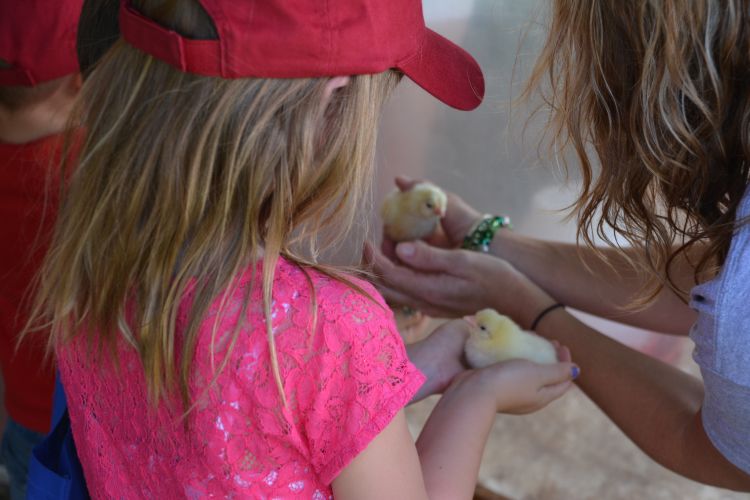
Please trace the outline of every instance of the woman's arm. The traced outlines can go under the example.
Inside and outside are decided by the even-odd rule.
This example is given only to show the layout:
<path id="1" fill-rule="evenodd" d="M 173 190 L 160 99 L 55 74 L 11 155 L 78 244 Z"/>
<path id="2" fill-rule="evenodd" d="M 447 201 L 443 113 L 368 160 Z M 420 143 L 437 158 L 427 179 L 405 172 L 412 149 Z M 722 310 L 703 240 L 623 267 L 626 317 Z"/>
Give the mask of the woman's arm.
<path id="1" fill-rule="evenodd" d="M 700 412 L 703 399 L 703 384 L 689 375 L 627 347 L 586 326 L 564 310 L 558 309 L 546 316 L 536 329 L 539 334 L 568 346 L 576 355 L 583 373 L 578 384 L 594 402 L 646 453 L 659 463 L 694 480 L 727 488 L 750 491 L 750 478 L 724 458 L 709 441 L 702 426 Z M 407 285 L 426 290 L 437 283 L 436 288 L 423 299 L 415 301 L 415 306 L 450 308 L 450 300 L 488 307 L 492 307 L 511 316 L 524 328 L 528 328 L 538 313 L 553 303 L 554 299 L 512 266 L 499 258 L 467 251 L 435 249 L 422 242 L 413 246 L 431 251 L 427 267 L 434 272 L 415 273 L 406 267 L 403 274 L 388 267 L 397 265 L 384 258 L 381 265 L 398 278 L 396 284 L 402 289 Z M 409 298 L 401 292 L 393 292 L 403 301 Z"/>
<path id="2" fill-rule="evenodd" d="M 699 482 L 741 491 L 750 491 L 750 477 L 732 464 L 712 445 L 703 428 L 700 413 L 704 392 L 702 383 L 697 379 L 673 367 L 631 349 L 591 329 L 563 310 L 557 310 L 546 316 L 537 329 L 542 335 L 568 345 L 576 355 L 583 372 L 577 383 L 585 392 L 631 440 L 655 461 L 677 473 Z"/>
<path id="3" fill-rule="evenodd" d="M 576 309 L 598 316 L 638 327 L 670 334 L 687 335 L 697 316 L 674 292 L 667 288 L 662 289 L 654 301 L 645 308 L 636 310 L 625 309 L 641 291 L 643 277 L 636 272 L 619 251 L 610 248 L 598 249 L 607 261 L 602 259 L 593 249 L 572 244 L 537 240 L 509 231 L 500 231 L 496 234 L 491 246 L 491 253 L 506 260 L 545 290 L 558 301 Z M 672 274 L 678 286 L 688 291 L 693 285 L 693 268 L 684 254 L 675 259 Z M 631 252 L 630 259 L 639 260 L 643 257 Z"/>
<path id="4" fill-rule="evenodd" d="M 686 335 L 695 319 L 695 313 L 669 289 L 662 290 L 655 301 L 646 308 L 634 311 L 625 309 L 638 294 L 643 284 L 642 277 L 635 272 L 624 257 L 615 248 L 599 249 L 609 262 L 603 261 L 593 249 L 570 244 L 537 240 L 506 230 L 499 230 L 490 247 L 490 253 L 505 260 L 530 278 L 558 301 L 577 309 L 602 317 L 660 332 Z M 429 247 L 404 244 L 397 246 L 386 239 L 383 244 L 384 253 L 395 265 L 386 263 L 379 252 L 369 249 L 369 256 L 384 279 L 385 290 L 393 301 L 399 296 L 402 304 L 414 306 L 418 302 L 432 304 L 432 312 L 442 315 L 455 313 L 447 307 L 441 311 L 435 308 L 447 300 L 439 294 L 451 293 L 454 303 L 451 307 L 460 313 L 471 313 L 487 305 L 470 294 L 460 298 L 453 291 L 458 282 L 437 278 L 436 273 L 460 278 L 471 271 L 455 268 L 466 258 L 454 253 L 453 258 Z M 429 239 L 431 245 L 456 250 L 481 214 L 453 193 L 447 193 L 448 200 L 447 211 L 438 232 Z M 689 290 L 693 284 L 693 267 L 684 254 L 676 259 L 671 276 L 682 289 Z M 415 181 L 398 177 L 395 184 L 401 189 L 409 189 Z M 630 255 L 635 260 L 642 259 L 637 255 Z"/>

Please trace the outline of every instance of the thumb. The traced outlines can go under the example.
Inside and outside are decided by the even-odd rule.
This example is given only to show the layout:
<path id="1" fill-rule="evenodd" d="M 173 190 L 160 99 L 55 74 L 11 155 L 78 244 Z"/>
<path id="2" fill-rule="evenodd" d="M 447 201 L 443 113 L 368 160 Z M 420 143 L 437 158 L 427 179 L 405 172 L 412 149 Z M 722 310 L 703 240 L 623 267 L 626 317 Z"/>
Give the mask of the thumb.
<path id="1" fill-rule="evenodd" d="M 420 241 L 399 243 L 396 247 L 396 253 L 401 261 L 418 270 L 438 272 L 449 272 L 456 269 L 465 267 L 465 261 L 464 250 L 452 250 L 437 248 Z"/>
<path id="2" fill-rule="evenodd" d="M 541 377 L 541 382 L 546 386 L 557 384 L 577 378 L 580 373 L 580 369 L 576 364 L 568 362 L 546 365 L 541 365 L 541 369 L 540 373 Z"/>

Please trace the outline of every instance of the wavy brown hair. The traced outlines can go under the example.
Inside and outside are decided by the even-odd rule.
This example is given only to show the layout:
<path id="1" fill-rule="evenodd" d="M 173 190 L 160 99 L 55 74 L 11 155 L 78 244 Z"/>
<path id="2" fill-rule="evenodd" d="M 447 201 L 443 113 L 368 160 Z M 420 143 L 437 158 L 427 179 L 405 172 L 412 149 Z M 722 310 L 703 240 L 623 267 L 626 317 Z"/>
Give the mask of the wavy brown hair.
<path id="1" fill-rule="evenodd" d="M 670 275 L 670 267 L 676 256 L 691 249 L 699 249 L 700 257 L 694 261 L 696 282 L 703 272 L 713 273 L 725 260 L 733 233 L 736 211 L 747 185 L 750 146 L 750 0 L 556 0 L 552 3 L 549 35 L 526 88 L 526 97 L 538 88 L 552 113 L 548 128 L 554 147 L 573 146 L 582 171 L 582 191 L 576 203 L 579 237 L 592 247 L 595 234 L 616 245 L 623 238 L 646 256 L 645 269 L 649 274 L 642 303 L 650 301 L 665 285 L 685 297 Z M 607 226 L 614 230 L 615 238 L 606 236 Z"/>
<path id="2" fill-rule="evenodd" d="M 225 307 L 235 278 L 256 261 L 263 261 L 262 281 L 264 309 L 274 375 L 283 398 L 271 327 L 271 297 L 275 265 L 280 255 L 303 268 L 314 268 L 345 281 L 338 269 L 317 262 L 317 248 L 346 237 L 370 184 L 379 110 L 399 78 L 395 72 L 351 77 L 350 83 L 326 99 L 327 78 L 289 79 L 224 79 L 184 73 L 118 40 L 93 68 L 83 88 L 76 122 L 87 131 L 78 162 L 65 165 L 69 180 L 52 245 L 41 274 L 34 317 L 36 327 L 51 327 L 50 347 L 57 347 L 83 335 L 90 346 L 115 346 L 119 338 L 138 350 L 154 402 L 177 386 L 186 404 L 198 329 L 215 300 Z M 148 16 L 192 38 L 215 38 L 214 26 L 197 1 L 141 0 L 135 4 Z M 194 292 L 185 333 L 179 337 L 175 324 L 179 307 L 188 289 Z M 241 325 L 228 337 L 220 338 L 214 324 L 214 342 L 229 342 L 230 346 L 216 373 L 223 369 Z M 245 287 L 243 311 L 247 310 L 252 287 Z"/>

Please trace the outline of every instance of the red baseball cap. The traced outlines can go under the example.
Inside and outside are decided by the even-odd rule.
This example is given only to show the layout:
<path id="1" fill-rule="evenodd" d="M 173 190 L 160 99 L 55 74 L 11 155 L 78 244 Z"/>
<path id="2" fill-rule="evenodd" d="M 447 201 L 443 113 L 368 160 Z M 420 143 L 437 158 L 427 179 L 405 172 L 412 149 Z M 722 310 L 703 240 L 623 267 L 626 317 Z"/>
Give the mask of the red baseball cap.
<path id="1" fill-rule="evenodd" d="M 131 6 L 129 0 L 121 0 L 120 15 L 120 28 L 122 36 L 129 44 L 185 72 L 225 78 L 257 77 L 262 78 L 296 78 L 379 73 L 395 67 L 432 95 L 452 107 L 463 110 L 475 109 L 481 102 L 484 94 L 484 79 L 480 67 L 470 54 L 425 26 L 420 0 L 198 0 L 213 22 L 218 32 L 218 40 L 191 40 L 142 15 Z"/>
<path id="2" fill-rule="evenodd" d="M 32 86 L 79 71 L 76 54 L 76 38 L 77 26 L 84 0 L 0 0 L 0 59 L 10 64 L 12 68 L 0 68 L 0 86 Z"/>

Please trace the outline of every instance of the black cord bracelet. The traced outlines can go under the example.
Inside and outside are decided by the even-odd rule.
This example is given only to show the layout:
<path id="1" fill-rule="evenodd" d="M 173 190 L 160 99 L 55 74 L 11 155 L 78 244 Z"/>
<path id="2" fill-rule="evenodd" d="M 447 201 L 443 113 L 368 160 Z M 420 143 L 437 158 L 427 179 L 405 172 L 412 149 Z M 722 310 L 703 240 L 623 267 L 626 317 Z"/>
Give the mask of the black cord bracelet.
<path id="1" fill-rule="evenodd" d="M 539 323 L 543 318 L 545 316 L 552 311 L 558 308 L 565 308 L 564 304 L 560 303 L 556 303 L 541 311 L 533 322 L 530 329 L 531 331 L 535 331 Z"/>

